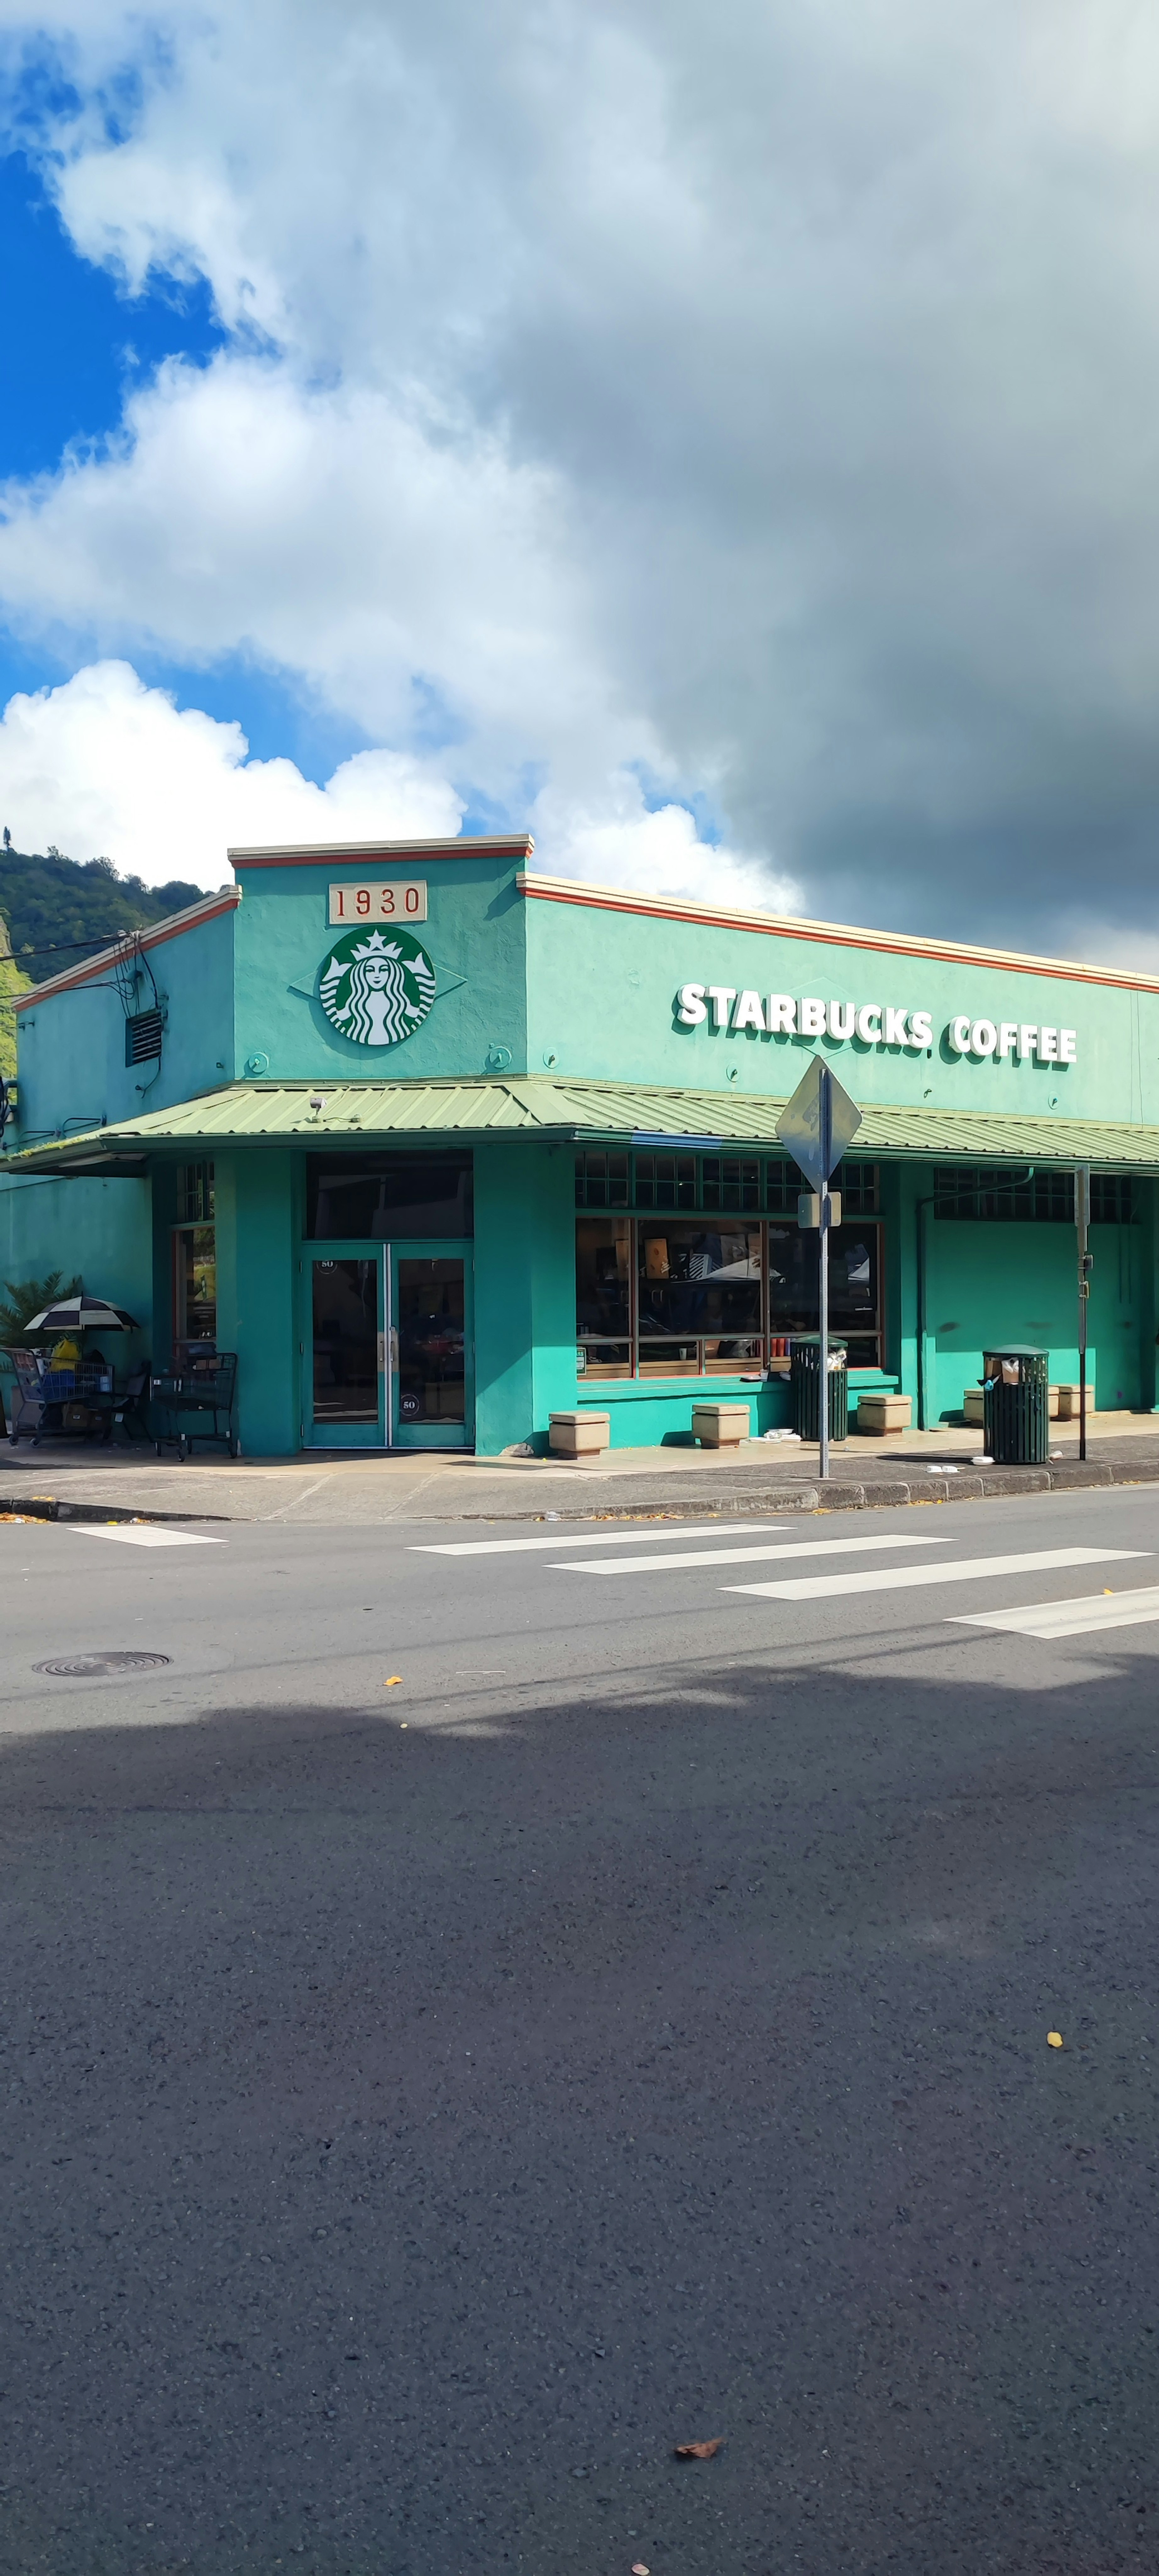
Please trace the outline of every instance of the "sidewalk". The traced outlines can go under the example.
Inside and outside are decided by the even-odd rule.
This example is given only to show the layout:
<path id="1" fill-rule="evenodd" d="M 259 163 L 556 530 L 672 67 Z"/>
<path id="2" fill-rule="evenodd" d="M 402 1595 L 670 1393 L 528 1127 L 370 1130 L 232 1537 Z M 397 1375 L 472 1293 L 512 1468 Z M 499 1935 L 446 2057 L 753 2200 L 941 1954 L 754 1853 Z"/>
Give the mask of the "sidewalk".
<path id="1" fill-rule="evenodd" d="M 1078 1461 L 1078 1424 L 1052 1424 L 1052 1459 L 1040 1468 L 981 1466 L 982 1433 L 952 1426 L 886 1440 L 854 1437 L 831 1451 L 831 1478 L 822 1490 L 815 1444 L 753 1440 L 734 1453 L 711 1453 L 688 1447 L 612 1451 L 595 1463 L 518 1458 L 478 1459 L 462 1453 L 311 1453 L 308 1457 L 234 1462 L 207 1454 L 182 1463 L 144 1448 L 97 1450 L 82 1442 L 48 1441 L 41 1450 L 0 1444 L 0 1510 L 51 1506 L 80 1512 L 355 1527 L 415 1519 L 447 1521 L 646 1514 L 697 1515 L 854 1508 L 1025 1491 L 1159 1481 L 1159 1421 L 1147 1414 L 1101 1414 L 1088 1427 L 1088 1463 Z"/>

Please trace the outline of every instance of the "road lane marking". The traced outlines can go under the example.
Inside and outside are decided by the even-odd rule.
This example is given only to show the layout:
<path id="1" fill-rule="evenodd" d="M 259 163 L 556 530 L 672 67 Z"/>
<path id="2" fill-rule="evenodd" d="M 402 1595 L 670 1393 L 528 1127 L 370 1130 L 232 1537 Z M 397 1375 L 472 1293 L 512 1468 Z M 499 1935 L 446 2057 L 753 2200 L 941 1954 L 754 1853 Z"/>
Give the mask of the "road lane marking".
<path id="1" fill-rule="evenodd" d="M 1040 1571 L 1146 1556 L 1152 1551 L 1079 1547 L 1010 1554 L 949 1563 L 893 1568 L 874 1568 L 868 1571 L 795 1578 L 776 1582 L 720 1587 L 738 1593 L 790 1600 L 815 1599 L 971 1580 L 994 1579 L 1007 1574 Z"/>
<path id="2" fill-rule="evenodd" d="M 1068 1601 L 1033 1604 L 1003 1612 L 984 1614 L 962 1614 L 946 1623 L 978 1625 L 1048 1640 L 1062 1637 L 1159 1621 L 1159 1586 L 1114 1594 L 1084 1596 Z"/>
<path id="3" fill-rule="evenodd" d="M 675 1528 L 672 1521 L 645 1529 L 604 1531 L 594 1533 L 557 1531 L 553 1536 L 434 1544 L 412 1544 L 411 1552 L 432 1553 L 450 1557 L 554 1550 L 563 1544 L 571 1546 L 619 1546 L 670 1541 L 673 1537 L 702 1538 L 719 1534 L 726 1537 L 778 1530 L 785 1525 L 779 1522 L 731 1520 L 727 1522 Z"/>
<path id="4" fill-rule="evenodd" d="M 790 1559 L 819 1554 L 830 1555 L 874 1550 L 952 1545 L 955 1533 L 917 1535 L 884 1534 L 736 1549 L 728 1548 L 676 1553 L 645 1561 L 630 1559 L 584 1563 L 560 1562 L 550 1570 L 562 1570 L 598 1576 L 634 1575 L 714 1565 Z"/>
<path id="5" fill-rule="evenodd" d="M 223 1544 L 224 1540 L 211 1534 L 181 1531 L 150 1525 L 102 1525 L 70 1523 L 64 1526 L 73 1534 L 145 1547 L 159 1547 L 189 1544 Z"/>

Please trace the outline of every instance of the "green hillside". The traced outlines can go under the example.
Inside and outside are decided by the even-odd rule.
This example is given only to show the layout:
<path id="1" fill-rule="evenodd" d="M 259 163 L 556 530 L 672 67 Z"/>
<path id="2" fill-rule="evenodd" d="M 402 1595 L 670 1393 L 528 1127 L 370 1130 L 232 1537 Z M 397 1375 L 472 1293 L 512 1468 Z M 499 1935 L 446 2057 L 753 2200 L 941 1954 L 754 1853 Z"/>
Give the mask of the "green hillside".
<path id="1" fill-rule="evenodd" d="M 16 965 L 37 983 L 126 932 L 153 923 L 198 901 L 204 889 L 176 879 L 160 887 L 148 887 L 137 877 L 123 877 L 102 857 L 81 865 L 51 850 L 47 855 L 25 854 L 6 847 L 0 850 L 0 916 L 6 924 Z"/>

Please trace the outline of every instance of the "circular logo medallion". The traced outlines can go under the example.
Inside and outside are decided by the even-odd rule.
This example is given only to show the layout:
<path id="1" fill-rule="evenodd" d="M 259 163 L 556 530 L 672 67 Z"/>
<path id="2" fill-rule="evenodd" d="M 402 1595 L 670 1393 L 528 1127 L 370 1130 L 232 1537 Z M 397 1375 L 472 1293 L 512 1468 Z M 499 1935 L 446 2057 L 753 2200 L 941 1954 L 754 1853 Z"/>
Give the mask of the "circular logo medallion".
<path id="1" fill-rule="evenodd" d="M 319 1000 L 329 1020 L 347 1039 L 371 1047 L 390 1046 L 407 1038 L 425 1019 L 435 998 L 436 982 L 432 961 L 413 936 L 402 930 L 354 929 L 344 933 L 331 945 L 320 973 Z"/>

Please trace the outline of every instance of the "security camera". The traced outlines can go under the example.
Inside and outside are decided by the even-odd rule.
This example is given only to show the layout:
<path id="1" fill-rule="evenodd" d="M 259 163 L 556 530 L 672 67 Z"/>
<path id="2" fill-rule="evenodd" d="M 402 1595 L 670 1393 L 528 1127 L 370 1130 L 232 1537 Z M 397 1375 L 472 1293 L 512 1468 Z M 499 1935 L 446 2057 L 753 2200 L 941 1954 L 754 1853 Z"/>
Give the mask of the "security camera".
<path id="1" fill-rule="evenodd" d="M 327 1106 L 327 1100 L 325 1096 L 315 1095 L 310 1097 L 309 1104 L 310 1110 L 317 1115 Z"/>

